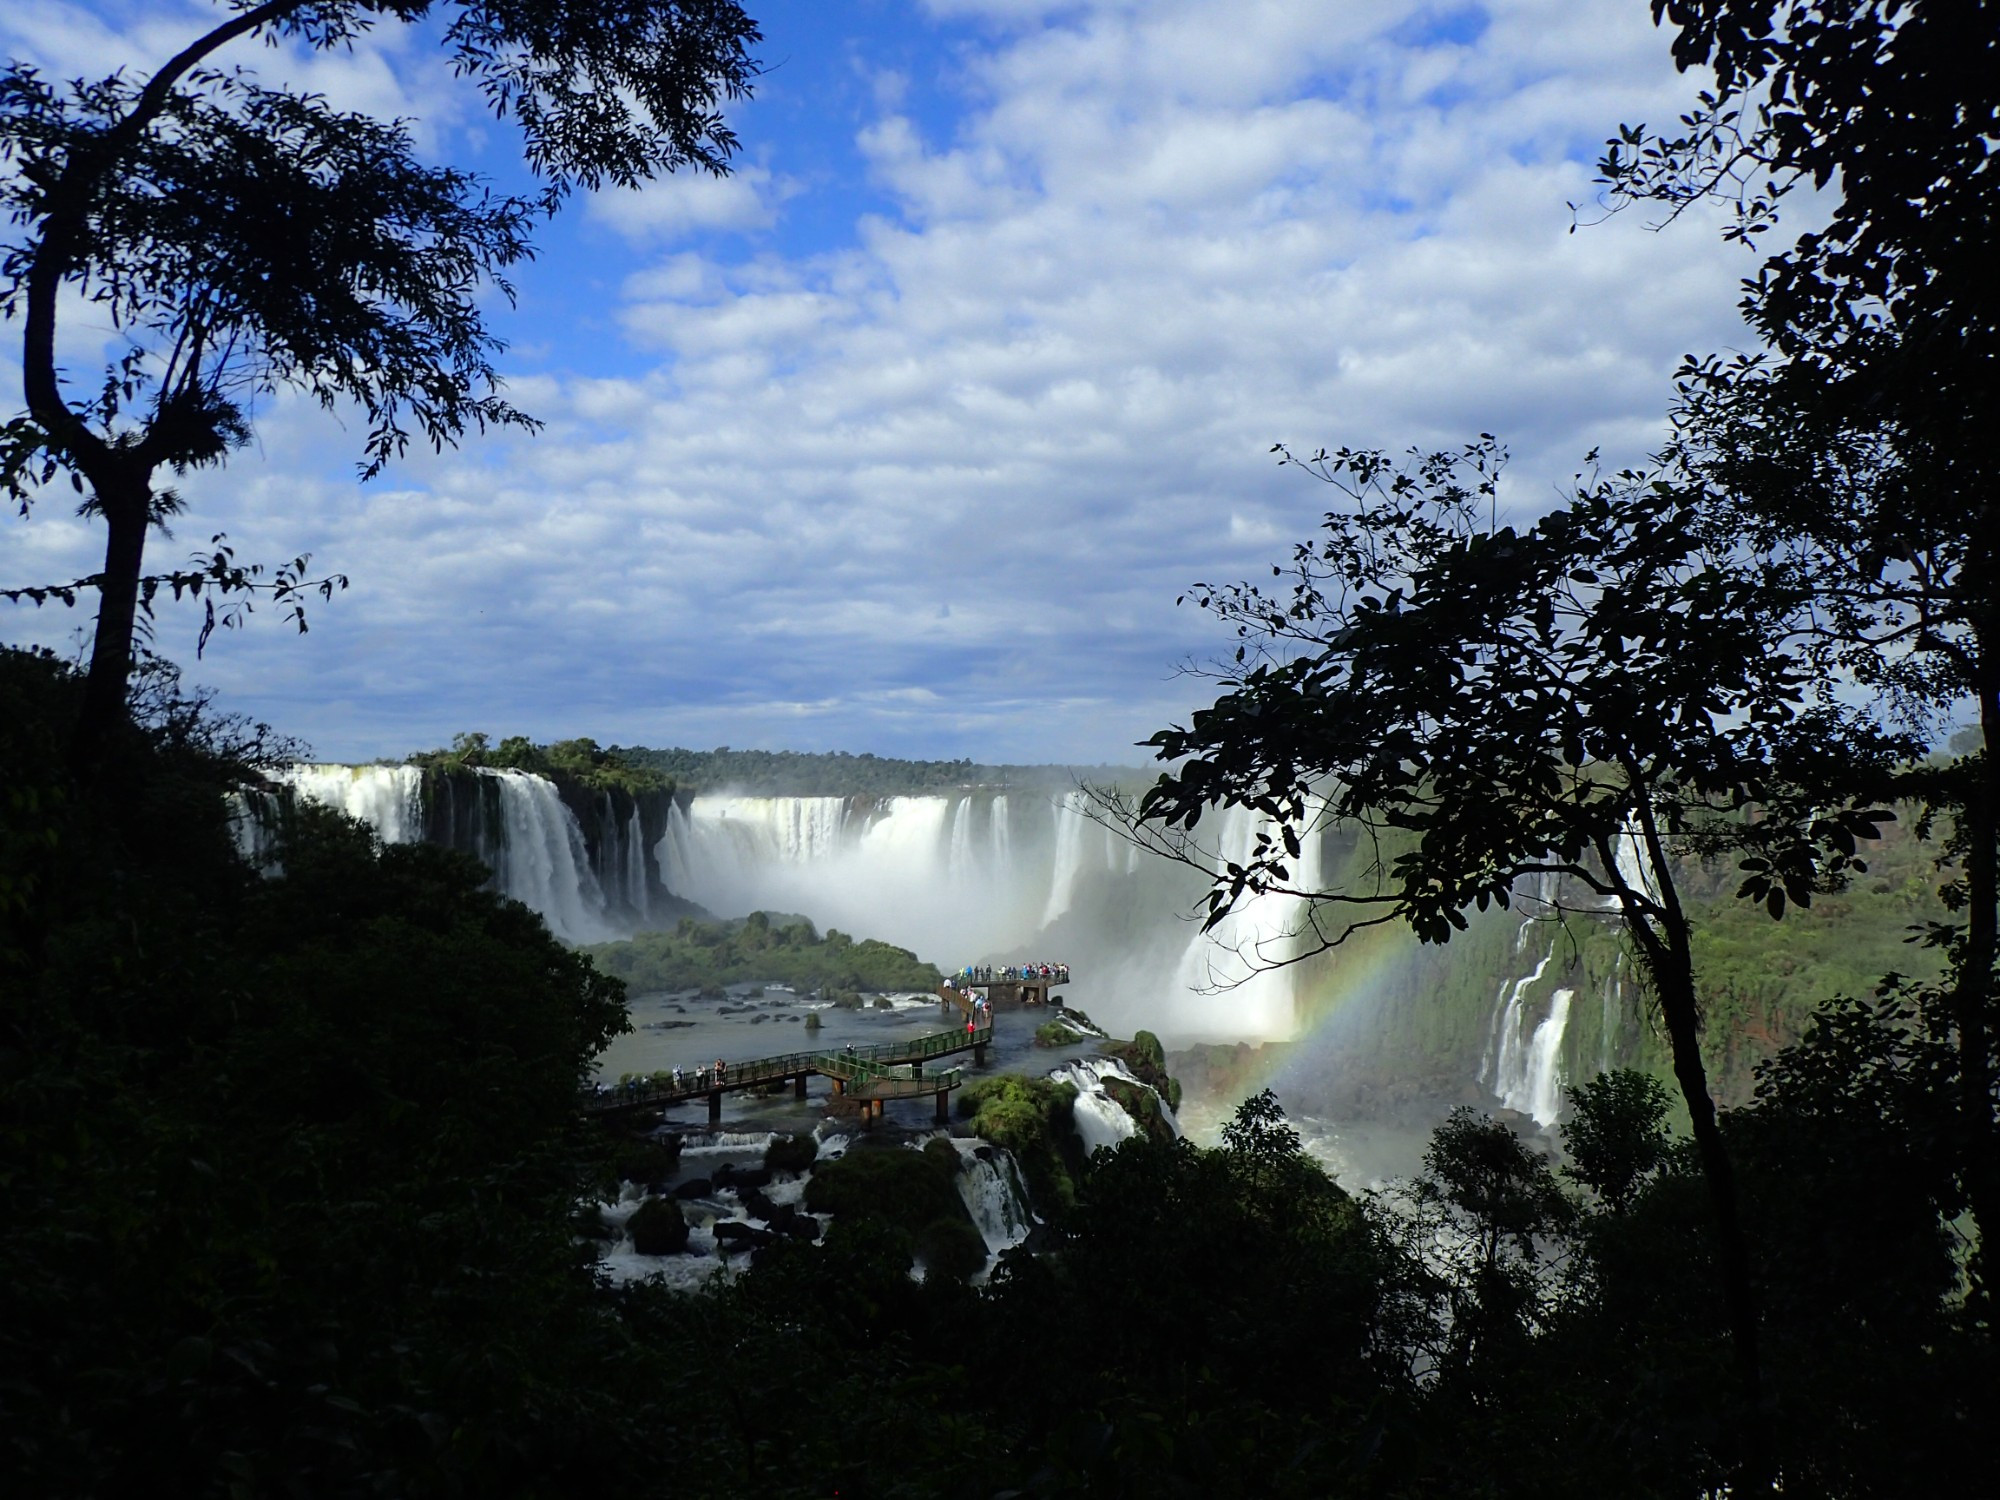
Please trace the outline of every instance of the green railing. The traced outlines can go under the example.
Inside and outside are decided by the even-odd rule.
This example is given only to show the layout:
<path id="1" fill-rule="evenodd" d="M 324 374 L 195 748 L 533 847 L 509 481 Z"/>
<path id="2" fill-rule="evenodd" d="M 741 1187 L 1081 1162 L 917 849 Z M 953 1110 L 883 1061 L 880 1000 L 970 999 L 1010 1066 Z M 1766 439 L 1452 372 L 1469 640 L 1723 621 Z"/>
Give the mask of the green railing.
<path id="1" fill-rule="evenodd" d="M 837 1052 L 797 1052 L 740 1063 L 726 1063 L 719 1081 L 711 1068 L 684 1075 L 681 1085 L 645 1079 L 582 1093 L 579 1104 L 586 1113 L 603 1113 L 701 1098 L 715 1091 L 749 1087 L 815 1072 L 852 1080 L 865 1076 L 886 1078 L 891 1067 L 963 1051 L 992 1041 L 991 1019 L 986 1026 L 970 1031 L 959 1029 L 930 1033 L 907 1041 L 871 1044 Z M 926 1079 L 924 1088 L 911 1088 L 912 1093 L 932 1091 Z"/>

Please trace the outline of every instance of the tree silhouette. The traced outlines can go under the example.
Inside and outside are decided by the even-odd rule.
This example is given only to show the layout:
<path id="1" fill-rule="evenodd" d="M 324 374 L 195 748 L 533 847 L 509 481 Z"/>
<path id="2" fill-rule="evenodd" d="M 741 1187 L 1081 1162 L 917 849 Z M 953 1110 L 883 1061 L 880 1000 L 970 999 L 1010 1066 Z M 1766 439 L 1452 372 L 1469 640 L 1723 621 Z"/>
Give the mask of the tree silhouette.
<path id="1" fill-rule="evenodd" d="M 505 346 L 488 330 L 478 299 L 489 286 L 512 298 L 506 271 L 531 254 L 530 229 L 577 188 L 629 187 L 684 165 L 722 174 L 737 143 L 718 107 L 749 92 L 757 27 L 731 0 L 233 0 L 229 16 L 148 74 L 54 83 L 18 61 L 0 72 L 0 201 L 15 228 L 0 257 L 0 310 L 22 322 L 25 415 L 7 425 L 0 477 L 25 510 L 36 486 L 65 473 L 107 530 L 104 569 L 85 581 L 15 596 L 99 591 L 98 626 L 72 754 L 85 766 L 122 712 L 137 617 L 157 589 L 269 590 L 296 607 L 307 584 L 301 564 L 267 580 L 225 558 L 147 580 L 143 560 L 150 531 L 181 507 L 157 477 L 220 464 L 249 438 L 256 399 L 284 388 L 303 390 L 328 409 L 357 405 L 368 419 L 361 474 L 372 478 L 416 437 L 439 449 L 485 427 L 534 425 L 499 395 L 491 357 Z M 414 24 L 436 18 L 454 71 L 477 85 L 496 116 L 514 121 L 539 188 L 529 196 L 496 194 L 471 172 L 419 162 L 406 126 L 334 109 L 319 95 L 269 86 L 216 60 L 224 48 L 245 38 L 335 51 L 378 24 Z M 109 318 L 125 346 L 90 387 L 66 379 L 58 338 L 67 298 L 80 298 Z"/>
<path id="2" fill-rule="evenodd" d="M 1729 237 L 1762 246 L 1786 196 L 1804 183 L 1826 191 L 1830 220 L 1768 256 L 1747 288 L 1742 310 L 1772 352 L 1733 360 L 1691 359 L 1683 370 L 1672 460 L 1703 485 L 1711 532 L 1761 555 L 1815 606 L 1819 669 L 1875 689 L 1886 711 L 1936 736 L 1969 699 L 1985 744 L 1916 779 L 1909 790 L 1951 816 L 1958 928 L 1940 935 L 1954 959 L 1950 1012 L 1959 1061 L 1958 1159 L 1965 1192 L 1989 1247 L 2000 1224 L 2000 1129 L 1996 1129 L 1993 1005 L 2000 938 L 2000 766 L 1990 752 L 2000 734 L 2000 462 L 1989 439 L 2000 398 L 2000 174 L 2000 5 L 1982 0 L 1653 0 L 1653 16 L 1675 29 L 1674 58 L 1683 69 L 1712 68 L 1715 82 L 1670 132 L 1623 126 L 1599 167 L 1615 206 L 1724 200 L 1735 206 Z M 1972 1266 L 1975 1301 L 1991 1299 L 1985 1250 Z"/>

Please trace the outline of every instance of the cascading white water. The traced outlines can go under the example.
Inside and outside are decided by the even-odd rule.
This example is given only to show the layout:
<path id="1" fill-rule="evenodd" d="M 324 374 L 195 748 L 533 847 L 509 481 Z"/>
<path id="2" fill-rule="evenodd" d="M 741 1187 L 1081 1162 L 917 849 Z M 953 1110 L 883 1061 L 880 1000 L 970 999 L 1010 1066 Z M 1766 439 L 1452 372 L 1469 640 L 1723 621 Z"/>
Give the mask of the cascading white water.
<path id="1" fill-rule="evenodd" d="M 1046 803 L 964 794 L 861 799 L 700 795 L 672 813 L 657 853 L 668 890 L 723 917 L 740 917 L 758 909 L 804 914 L 820 926 L 883 939 L 950 966 L 1019 948 L 1035 934 L 1047 867 Z"/>
<path id="2" fill-rule="evenodd" d="M 1175 1136 L 1183 1134 L 1178 1119 L 1158 1092 L 1135 1077 L 1121 1062 L 1110 1058 L 1094 1057 L 1074 1060 L 1052 1071 L 1048 1076 L 1055 1081 L 1069 1083 L 1078 1090 L 1072 1118 L 1087 1155 L 1138 1134 L 1141 1127 L 1105 1087 L 1105 1079 L 1115 1078 L 1153 1095 L 1161 1117 Z"/>
<path id="3" fill-rule="evenodd" d="M 642 926 L 650 925 L 652 913 L 649 872 L 647 868 L 643 824 L 636 802 L 628 819 L 625 848 L 625 883 Z"/>
<path id="4" fill-rule="evenodd" d="M 1525 998 L 1540 981 L 1553 957 L 1555 940 L 1552 935 L 1550 944 L 1530 974 L 1501 982 L 1489 1028 L 1488 1041 L 1479 1079 L 1499 1095 L 1511 1087 L 1517 1087 L 1521 1072 L 1520 1057 L 1523 1050 L 1521 1017 Z"/>
<path id="5" fill-rule="evenodd" d="M 1248 896 L 1210 932 L 1197 932 L 1185 947 L 1176 970 L 1174 989 L 1187 992 L 1220 991 L 1218 999 L 1236 1036 L 1286 1038 L 1295 1028 L 1295 970 L 1278 966 L 1298 953 L 1309 904 L 1302 896 L 1271 891 Z M 1252 810 L 1233 807 L 1223 810 L 1216 840 L 1216 874 L 1247 863 L 1253 856 L 1259 832 L 1277 833 L 1274 824 Z M 1301 855 L 1290 863 L 1287 885 L 1293 891 L 1317 891 L 1322 883 L 1320 838 L 1310 833 L 1301 839 Z"/>
<path id="6" fill-rule="evenodd" d="M 1081 793 L 1064 794 L 1056 806 L 1056 847 L 1048 897 L 1041 916 L 1041 925 L 1046 926 L 1066 913 L 1073 902 L 1077 880 L 1082 867 L 1085 836 L 1089 829 L 1089 823 L 1082 809 Z"/>
<path id="7" fill-rule="evenodd" d="M 966 879 L 973 870 L 976 857 L 972 847 L 971 827 L 973 800 L 968 797 L 958 799 L 951 815 L 951 824 L 948 871 L 954 880 Z"/>
<path id="8" fill-rule="evenodd" d="M 1522 1089 L 1502 1096 L 1506 1105 L 1529 1115 L 1545 1127 L 1555 1124 L 1561 1108 L 1563 1079 L 1561 1064 L 1561 1053 L 1574 991 L 1564 986 L 1553 993 L 1548 1014 L 1538 1025 L 1528 1048 Z"/>
<path id="9" fill-rule="evenodd" d="M 588 850 L 580 828 L 550 781 L 518 770 L 482 772 L 498 779 L 506 843 L 487 857 L 502 892 L 541 913 L 555 933 L 573 942 L 603 941 L 617 935 L 605 916 L 605 897 L 591 868 Z"/>
<path id="10" fill-rule="evenodd" d="M 956 1180 L 958 1192 L 987 1246 L 989 1260 L 1026 1239 L 1035 1220 L 1013 1155 L 1001 1148 L 966 1138 L 949 1138 L 961 1157 L 961 1170 Z"/>
<path id="11" fill-rule="evenodd" d="M 613 920 L 580 826 L 550 781 L 521 771 L 480 769 L 474 775 L 495 789 L 500 827 L 474 837 L 471 850 L 493 870 L 495 887 L 538 912 L 557 935 L 575 943 L 600 941 L 621 935 L 621 924 Z M 368 824 L 385 843 L 417 843 L 426 833 L 423 771 L 411 766 L 296 765 L 278 778 L 300 798 L 336 808 Z M 641 863 L 634 889 L 643 895 L 646 886 Z M 644 840 L 635 840 L 642 861 Z"/>
<path id="12" fill-rule="evenodd" d="M 384 843 L 410 843 L 423 839 L 422 770 L 405 766 L 294 765 L 278 776 L 302 798 L 333 807 L 368 824 Z"/>
<path id="13" fill-rule="evenodd" d="M 1112 1146 L 1137 1134 L 1138 1126 L 1119 1104 L 1108 1095 L 1095 1073 L 1082 1063 L 1073 1063 L 1051 1072 L 1050 1078 L 1073 1084 L 1078 1090 L 1072 1116 L 1075 1128 L 1087 1154 Z"/>

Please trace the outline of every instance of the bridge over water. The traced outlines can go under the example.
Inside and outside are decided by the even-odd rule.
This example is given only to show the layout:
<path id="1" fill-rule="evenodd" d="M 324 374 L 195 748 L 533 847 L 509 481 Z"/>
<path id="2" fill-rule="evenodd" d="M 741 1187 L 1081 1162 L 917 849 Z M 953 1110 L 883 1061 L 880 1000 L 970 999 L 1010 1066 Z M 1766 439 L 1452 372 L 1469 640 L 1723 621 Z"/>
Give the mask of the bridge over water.
<path id="1" fill-rule="evenodd" d="M 935 1095 L 938 1121 L 946 1121 L 948 1094 L 963 1083 L 961 1068 L 936 1069 L 930 1065 L 937 1059 L 970 1051 L 976 1065 L 983 1064 L 992 1036 L 991 1011 L 977 1012 L 961 1004 L 969 1024 L 905 1040 L 825 1051 L 801 1051 L 741 1062 L 724 1062 L 719 1075 L 713 1067 L 684 1075 L 680 1085 L 648 1079 L 583 1094 L 580 1101 L 584 1114 L 612 1120 L 706 1097 L 710 1125 L 720 1124 L 723 1094 L 792 1082 L 796 1098 L 805 1099 L 808 1078 L 816 1073 L 833 1079 L 836 1097 L 858 1106 L 863 1120 L 878 1119 L 887 1100 Z"/>

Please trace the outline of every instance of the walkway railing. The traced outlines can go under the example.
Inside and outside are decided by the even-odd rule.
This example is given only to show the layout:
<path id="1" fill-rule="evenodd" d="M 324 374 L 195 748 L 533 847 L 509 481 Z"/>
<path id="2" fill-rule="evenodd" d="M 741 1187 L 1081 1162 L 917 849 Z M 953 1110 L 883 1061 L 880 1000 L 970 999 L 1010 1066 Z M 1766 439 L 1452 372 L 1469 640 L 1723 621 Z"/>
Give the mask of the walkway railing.
<path id="1" fill-rule="evenodd" d="M 587 1113 L 601 1113 L 701 1099 L 719 1090 L 728 1091 L 815 1073 L 850 1079 L 869 1077 L 887 1077 L 891 1067 L 964 1051 L 992 1042 L 991 1020 L 975 1030 L 951 1029 L 897 1042 L 870 1044 L 836 1052 L 796 1052 L 739 1063 L 726 1063 L 719 1081 L 711 1068 L 684 1076 L 680 1085 L 648 1078 L 581 1094 L 580 1106 Z M 911 1093 L 932 1092 L 947 1085 L 930 1083 L 928 1076 Z"/>

